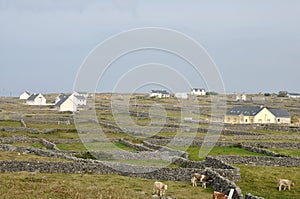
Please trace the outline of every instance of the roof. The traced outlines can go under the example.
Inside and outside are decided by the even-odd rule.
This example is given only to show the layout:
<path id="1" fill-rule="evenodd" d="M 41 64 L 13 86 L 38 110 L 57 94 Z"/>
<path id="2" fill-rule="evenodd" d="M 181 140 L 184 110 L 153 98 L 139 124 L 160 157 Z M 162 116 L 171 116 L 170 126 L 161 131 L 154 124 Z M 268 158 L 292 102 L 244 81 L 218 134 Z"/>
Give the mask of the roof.
<path id="1" fill-rule="evenodd" d="M 192 90 L 201 90 L 205 91 L 205 89 L 203 88 L 192 88 Z"/>
<path id="2" fill-rule="evenodd" d="M 25 91 L 21 94 L 27 93 L 25 94 L 32 95 L 27 91 Z"/>
<path id="3" fill-rule="evenodd" d="M 60 106 L 70 97 L 67 95 L 63 95 L 59 96 L 60 100 L 54 105 L 56 106 Z"/>
<path id="4" fill-rule="evenodd" d="M 35 99 L 39 94 L 40 93 L 36 94 L 31 94 L 27 100 L 32 101 L 36 100 Z"/>
<path id="5" fill-rule="evenodd" d="M 274 116 L 279 117 L 286 118 L 290 118 L 290 115 L 286 109 L 279 109 L 273 108 L 269 108 L 269 110 Z"/>
<path id="6" fill-rule="evenodd" d="M 237 106 L 235 107 L 234 107 L 225 114 L 228 115 L 240 115 L 242 114 L 246 116 L 254 116 L 260 112 L 264 107 L 256 106 Z"/>
<path id="7" fill-rule="evenodd" d="M 75 97 L 79 100 L 83 101 L 87 99 L 83 96 L 81 95 L 74 95 L 74 97 Z"/>
<path id="8" fill-rule="evenodd" d="M 170 94 L 165 90 L 152 90 L 152 93 L 156 93 L 165 94 Z"/>

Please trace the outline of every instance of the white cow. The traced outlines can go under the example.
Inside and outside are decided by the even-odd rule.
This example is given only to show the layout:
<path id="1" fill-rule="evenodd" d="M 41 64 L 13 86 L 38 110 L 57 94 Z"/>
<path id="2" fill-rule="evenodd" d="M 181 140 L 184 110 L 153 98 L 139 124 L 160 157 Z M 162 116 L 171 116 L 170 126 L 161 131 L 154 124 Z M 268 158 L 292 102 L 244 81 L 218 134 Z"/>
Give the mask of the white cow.
<path id="1" fill-rule="evenodd" d="M 167 190 L 168 186 L 165 184 L 161 182 L 156 181 L 154 184 L 153 189 L 153 194 L 157 194 L 158 196 L 162 196 L 164 195 L 166 190 Z"/>

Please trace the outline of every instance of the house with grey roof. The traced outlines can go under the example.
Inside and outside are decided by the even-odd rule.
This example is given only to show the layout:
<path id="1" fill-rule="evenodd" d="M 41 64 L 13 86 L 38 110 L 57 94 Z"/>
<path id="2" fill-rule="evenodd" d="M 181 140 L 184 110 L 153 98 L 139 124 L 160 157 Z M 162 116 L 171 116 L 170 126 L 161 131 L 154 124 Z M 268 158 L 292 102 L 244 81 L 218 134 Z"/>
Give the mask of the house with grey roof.
<path id="1" fill-rule="evenodd" d="M 27 100 L 30 96 L 31 95 L 28 91 L 24 91 L 20 96 L 19 99 L 22 100 Z"/>
<path id="2" fill-rule="evenodd" d="M 46 105 L 46 99 L 42 94 L 38 93 L 33 93 L 35 94 L 32 94 L 27 98 L 26 103 L 28 105 Z"/>
<path id="3" fill-rule="evenodd" d="M 57 98 L 59 98 L 59 100 L 57 100 L 54 106 L 55 106 L 57 110 L 61 112 L 66 111 L 74 112 L 77 111 L 77 106 L 72 100 L 70 97 L 70 95 L 61 95 Z"/>
<path id="4" fill-rule="evenodd" d="M 261 106 L 236 106 L 227 111 L 225 116 L 224 123 L 233 124 L 290 124 L 291 121 L 289 113 L 284 109 L 269 108 Z"/>

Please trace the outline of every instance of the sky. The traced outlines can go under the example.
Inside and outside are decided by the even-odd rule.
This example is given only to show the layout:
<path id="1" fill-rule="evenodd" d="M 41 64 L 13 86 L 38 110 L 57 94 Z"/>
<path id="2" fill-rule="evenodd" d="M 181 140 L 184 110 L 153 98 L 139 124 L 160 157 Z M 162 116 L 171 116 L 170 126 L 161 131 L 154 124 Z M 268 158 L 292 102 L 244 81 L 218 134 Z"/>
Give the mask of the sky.
<path id="1" fill-rule="evenodd" d="M 180 32 L 193 39 L 203 46 L 217 67 L 225 89 L 226 93 L 241 92 L 251 93 L 287 91 L 292 92 L 300 92 L 299 82 L 300 62 L 300 25 L 299 20 L 300 0 L 247 0 L 243 1 L 233 0 L 222 1 L 218 0 L 203 1 L 199 0 L 110 0 L 65 0 L 61 1 L 49 0 L 0 0 L 0 95 L 18 95 L 24 91 L 47 93 L 73 92 L 74 88 L 74 83 L 82 65 L 92 50 L 100 43 L 117 34 L 132 29 L 150 27 L 166 28 Z M 172 92 L 180 92 L 189 91 L 189 86 L 210 89 L 205 77 L 196 75 L 191 66 L 170 53 L 150 50 L 128 54 L 112 64 L 104 75 L 99 80 L 96 92 L 111 92 L 122 76 L 138 65 L 153 63 L 159 63 L 173 68 L 188 80 L 188 84 L 182 84 L 176 88 L 172 88 Z M 162 87 L 158 84 L 140 85 L 140 92 L 147 92 L 151 89 Z M 176 75 L 169 80 L 177 81 Z M 162 86 L 168 90 L 168 84 Z"/>

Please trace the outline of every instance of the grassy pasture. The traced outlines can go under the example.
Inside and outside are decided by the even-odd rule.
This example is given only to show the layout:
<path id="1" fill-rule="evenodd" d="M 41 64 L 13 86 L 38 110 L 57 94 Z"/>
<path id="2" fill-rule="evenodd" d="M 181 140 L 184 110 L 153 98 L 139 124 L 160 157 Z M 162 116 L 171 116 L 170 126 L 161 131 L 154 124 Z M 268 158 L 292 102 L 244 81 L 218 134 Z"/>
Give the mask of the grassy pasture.
<path id="1" fill-rule="evenodd" d="M 300 198 L 300 167 L 270 167 L 254 166 L 234 165 L 240 168 L 242 180 L 237 184 L 242 190 L 244 194 L 249 192 L 256 195 L 263 197 L 266 199 L 296 199 Z M 289 190 L 279 192 L 277 186 L 277 182 L 279 178 L 289 179 L 295 181 L 296 185 L 297 186 L 291 187 L 291 191 L 287 191 Z"/>
<path id="2" fill-rule="evenodd" d="M 211 156 L 231 155 L 244 156 L 265 156 L 265 155 L 248 151 L 244 149 L 237 147 L 219 147 L 215 146 L 209 153 L 208 155 Z M 200 159 L 199 156 L 200 147 L 198 146 L 191 146 L 187 148 L 187 152 L 189 153 L 189 159 L 192 160 L 198 161 L 204 159 Z M 173 148 L 181 150 L 185 149 L 182 147 L 175 146 L 171 148 Z"/>
<path id="3" fill-rule="evenodd" d="M 0 174 L 0 194 L 2 198 L 12 199 L 35 198 L 70 198 L 91 199 L 95 198 L 100 199 L 141 199 L 152 198 L 152 188 L 155 180 L 142 179 L 138 178 L 132 178 L 115 175 L 101 175 L 79 174 L 63 174 L 57 173 L 53 174 L 43 173 L 39 173 L 35 175 L 31 175 L 26 172 L 21 172 L 16 175 L 15 173 L 9 174 L 5 173 Z M 168 189 L 165 195 L 168 195 L 182 199 L 198 199 L 200 195 L 202 199 L 210 199 L 213 191 L 209 188 L 205 189 L 198 187 L 192 187 L 190 183 L 180 182 L 171 182 L 167 181 Z"/>

